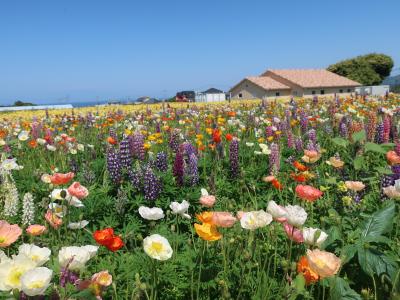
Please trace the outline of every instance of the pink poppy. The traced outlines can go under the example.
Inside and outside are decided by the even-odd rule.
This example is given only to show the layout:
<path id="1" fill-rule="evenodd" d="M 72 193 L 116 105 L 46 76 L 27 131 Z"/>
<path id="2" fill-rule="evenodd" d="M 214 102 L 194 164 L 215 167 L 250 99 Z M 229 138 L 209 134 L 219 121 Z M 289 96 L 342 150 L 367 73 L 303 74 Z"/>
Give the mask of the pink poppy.
<path id="1" fill-rule="evenodd" d="M 64 173 L 66 174 L 60 173 L 54 173 L 50 178 L 52 184 L 59 185 L 66 184 L 70 182 L 74 177 L 75 174 L 72 172 L 68 172 L 70 173 Z"/>
<path id="2" fill-rule="evenodd" d="M 38 236 L 46 232 L 46 230 L 47 230 L 45 226 L 37 224 L 33 224 L 35 225 L 31 225 L 26 228 L 26 231 L 29 235 L 34 236 Z"/>
<path id="3" fill-rule="evenodd" d="M 237 219 L 240 220 L 241 220 L 241 219 L 245 213 L 246 212 L 240 211 L 239 210 L 236 214 Z"/>
<path id="4" fill-rule="evenodd" d="M 216 200 L 215 196 L 211 195 L 204 195 L 202 196 L 201 196 L 199 201 L 200 203 L 201 204 L 206 207 L 212 207 L 214 205 Z"/>
<path id="5" fill-rule="evenodd" d="M 82 186 L 79 182 L 75 182 L 67 189 L 69 194 L 76 197 L 76 198 L 81 199 L 85 198 L 88 196 L 89 192 L 86 187 Z"/>
<path id="6" fill-rule="evenodd" d="M 55 229 L 58 229 L 62 224 L 62 219 L 57 216 L 50 210 L 48 210 L 45 215 L 45 218 L 48 223 Z"/>
<path id="7" fill-rule="evenodd" d="M 304 241 L 304 239 L 301 230 L 297 229 L 299 228 L 294 227 L 286 222 L 284 222 L 283 225 L 288 238 L 293 241 L 297 243 L 303 243 Z"/>
<path id="8" fill-rule="evenodd" d="M 212 219 L 212 223 L 219 227 L 221 227 L 228 228 L 233 226 L 237 219 L 230 213 L 228 212 L 213 212 Z"/>
<path id="9" fill-rule="evenodd" d="M 267 183 L 271 182 L 275 180 L 276 180 L 275 176 L 271 175 L 267 176 L 266 176 L 262 178 L 263 181 Z"/>
<path id="10" fill-rule="evenodd" d="M 298 197 L 304 200 L 309 202 L 313 202 L 315 201 L 323 195 L 323 191 L 322 193 L 320 190 L 308 185 L 297 185 L 295 191 Z"/>
<path id="11" fill-rule="evenodd" d="M 11 225 L 11 224 L 4 220 L 0 220 L 0 247 L 7 247 L 16 241 L 22 233 L 22 229 L 16 224 Z"/>

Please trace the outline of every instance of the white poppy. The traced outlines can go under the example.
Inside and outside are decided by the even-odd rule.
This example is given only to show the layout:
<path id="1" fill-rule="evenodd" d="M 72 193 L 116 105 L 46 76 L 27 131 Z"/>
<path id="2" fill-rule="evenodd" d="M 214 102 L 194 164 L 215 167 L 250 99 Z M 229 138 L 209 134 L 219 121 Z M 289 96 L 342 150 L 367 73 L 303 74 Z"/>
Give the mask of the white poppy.
<path id="1" fill-rule="evenodd" d="M 320 247 L 325 240 L 327 239 L 328 235 L 323 231 L 317 228 L 309 228 L 305 227 L 304 229 L 303 227 L 302 234 L 304 239 L 304 243 L 308 244 L 308 245 Z"/>
<path id="2" fill-rule="evenodd" d="M 39 247 L 33 244 L 23 244 L 18 247 L 19 252 L 18 256 L 19 255 L 23 254 L 29 258 L 35 263 L 37 267 L 39 267 L 46 263 L 50 259 L 51 251 L 49 248 L 43 247 Z"/>
<path id="3" fill-rule="evenodd" d="M 40 267 L 32 269 L 26 272 L 20 277 L 21 285 L 21 290 L 28 296 L 32 296 L 43 295 L 48 287 L 50 286 L 51 278 L 52 280 L 53 271 L 45 267 Z"/>
<path id="4" fill-rule="evenodd" d="M 151 208 L 143 206 L 140 206 L 139 209 L 139 213 L 141 217 L 147 220 L 158 220 L 164 218 L 164 214 L 161 208 L 155 207 Z"/>
<path id="5" fill-rule="evenodd" d="M 153 235 L 146 237 L 143 241 L 143 245 L 145 253 L 151 257 L 151 258 L 163 261 L 168 259 L 172 257 L 173 251 L 167 239 L 157 234 L 153 234 Z"/>
<path id="6" fill-rule="evenodd" d="M 307 214 L 305 210 L 301 207 L 297 205 L 291 206 L 293 205 L 286 205 L 285 208 L 287 212 L 286 216 L 287 220 L 288 223 L 293 226 L 298 227 L 302 226 L 305 222 L 307 218 Z"/>
<path id="7" fill-rule="evenodd" d="M 183 200 L 182 203 L 174 202 L 171 203 L 170 206 L 171 209 L 173 214 L 181 215 L 181 216 L 185 218 L 189 219 L 192 217 L 186 212 L 188 212 L 189 204 L 190 203 L 185 200 Z"/>
<path id="8" fill-rule="evenodd" d="M 69 223 L 67 227 L 70 229 L 74 230 L 81 229 L 85 227 L 89 224 L 89 221 L 85 220 L 83 220 L 79 222 L 73 222 Z"/>
<path id="9" fill-rule="evenodd" d="M 252 230 L 263 227 L 271 223 L 273 219 L 271 215 L 263 210 L 261 210 L 257 211 L 245 212 L 242 216 L 240 220 L 241 226 L 242 228 Z"/>

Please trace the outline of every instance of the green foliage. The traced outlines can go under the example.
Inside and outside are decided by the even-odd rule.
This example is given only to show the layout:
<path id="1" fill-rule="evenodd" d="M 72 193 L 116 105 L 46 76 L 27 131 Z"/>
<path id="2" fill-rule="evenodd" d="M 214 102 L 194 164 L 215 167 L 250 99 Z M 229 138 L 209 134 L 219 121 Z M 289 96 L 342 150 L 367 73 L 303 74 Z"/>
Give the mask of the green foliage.
<path id="1" fill-rule="evenodd" d="M 337 74 L 348 78 L 358 82 L 364 85 L 379 85 L 386 77 L 390 75 L 391 70 L 393 67 L 394 63 L 391 57 L 383 54 L 372 53 L 367 55 L 360 56 L 350 59 L 345 60 L 329 66 L 327 70 Z"/>

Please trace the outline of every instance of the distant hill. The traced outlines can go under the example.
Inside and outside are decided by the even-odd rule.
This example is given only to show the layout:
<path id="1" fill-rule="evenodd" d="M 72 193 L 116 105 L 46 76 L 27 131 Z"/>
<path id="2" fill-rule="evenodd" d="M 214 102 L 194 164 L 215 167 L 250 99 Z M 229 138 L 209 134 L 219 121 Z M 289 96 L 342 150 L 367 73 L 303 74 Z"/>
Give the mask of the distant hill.
<path id="1" fill-rule="evenodd" d="M 32 103 L 20 101 L 18 100 L 19 101 L 15 101 L 13 105 L 0 105 L 0 107 L 6 107 L 11 106 L 15 107 L 28 106 L 35 106 L 37 105 Z"/>

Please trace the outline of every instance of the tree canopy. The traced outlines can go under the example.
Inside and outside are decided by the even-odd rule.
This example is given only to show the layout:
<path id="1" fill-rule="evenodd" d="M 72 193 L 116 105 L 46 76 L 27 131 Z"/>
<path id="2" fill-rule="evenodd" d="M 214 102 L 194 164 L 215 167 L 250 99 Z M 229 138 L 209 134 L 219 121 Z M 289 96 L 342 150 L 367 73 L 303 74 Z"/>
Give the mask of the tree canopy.
<path id="1" fill-rule="evenodd" d="M 327 70 L 337 74 L 348 78 L 356 81 L 364 85 L 377 85 L 381 84 L 386 77 L 390 75 L 392 69 L 394 64 L 393 60 L 390 56 L 383 54 L 373 53 L 341 61 L 328 67 Z"/>

